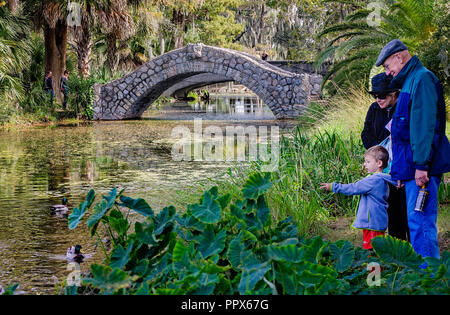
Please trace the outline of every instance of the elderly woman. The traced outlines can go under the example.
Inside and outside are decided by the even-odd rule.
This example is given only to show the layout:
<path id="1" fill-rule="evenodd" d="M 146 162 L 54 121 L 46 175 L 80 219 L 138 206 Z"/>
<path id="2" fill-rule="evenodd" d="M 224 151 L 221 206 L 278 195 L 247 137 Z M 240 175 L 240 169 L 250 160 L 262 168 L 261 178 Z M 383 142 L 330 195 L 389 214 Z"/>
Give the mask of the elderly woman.
<path id="1" fill-rule="evenodd" d="M 371 105 L 367 113 L 364 125 L 364 128 L 361 134 L 363 144 L 366 149 L 379 144 L 388 137 L 390 133 L 386 126 L 392 118 L 395 111 L 396 101 L 397 103 L 398 90 L 390 89 L 389 87 L 392 77 L 388 76 L 384 73 L 380 73 L 372 78 L 372 91 L 368 92 L 374 97 L 375 101 Z"/>
<path id="2" fill-rule="evenodd" d="M 374 97 L 375 101 L 370 107 L 367 113 L 361 137 L 363 144 L 366 149 L 383 142 L 386 138 L 390 136 L 390 131 L 389 124 L 394 114 L 399 91 L 390 88 L 390 83 L 393 76 L 388 76 L 384 73 L 380 73 L 372 78 L 372 90 L 368 92 Z M 406 198 L 404 187 L 398 188 L 390 184 L 390 195 L 388 199 L 388 233 L 392 236 L 404 240 L 409 240 L 409 231 L 407 221 Z"/>

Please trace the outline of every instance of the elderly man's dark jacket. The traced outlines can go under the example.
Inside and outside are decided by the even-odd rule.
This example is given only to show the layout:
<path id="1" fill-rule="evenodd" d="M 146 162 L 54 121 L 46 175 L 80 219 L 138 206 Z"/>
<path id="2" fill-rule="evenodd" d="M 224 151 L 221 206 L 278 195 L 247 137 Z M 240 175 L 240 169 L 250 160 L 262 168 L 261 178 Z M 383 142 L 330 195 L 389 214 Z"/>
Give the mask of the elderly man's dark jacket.
<path id="1" fill-rule="evenodd" d="M 450 171 L 450 144 L 445 134 L 446 122 L 445 102 L 441 85 L 438 79 L 434 74 L 424 67 L 417 57 L 413 56 L 392 81 L 390 85 L 394 88 L 401 88 L 392 125 L 392 142 L 393 158 L 391 170 L 393 180 L 414 180 L 416 170 L 428 171 L 428 176 L 439 176 Z"/>

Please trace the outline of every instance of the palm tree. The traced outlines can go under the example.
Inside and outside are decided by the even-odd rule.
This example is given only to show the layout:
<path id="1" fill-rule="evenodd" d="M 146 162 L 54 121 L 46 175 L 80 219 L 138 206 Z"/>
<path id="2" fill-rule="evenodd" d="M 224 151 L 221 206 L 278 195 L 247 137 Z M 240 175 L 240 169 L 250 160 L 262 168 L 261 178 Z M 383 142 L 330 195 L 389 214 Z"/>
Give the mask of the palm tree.
<path id="1" fill-rule="evenodd" d="M 333 65 L 323 80 L 322 87 L 332 92 L 336 92 L 336 86 L 343 88 L 353 83 L 362 82 L 368 87 L 370 73 L 383 46 L 392 39 L 398 38 L 404 42 L 412 53 L 416 53 L 423 43 L 431 37 L 436 28 L 433 22 L 433 0 L 399 0 L 386 5 L 380 12 L 379 20 L 370 19 L 377 13 L 369 9 L 366 2 L 359 0 L 353 2 L 355 10 L 345 18 L 344 22 L 326 28 L 319 34 L 318 38 L 331 37 L 326 48 L 318 56 L 315 63 L 318 66 L 331 59 L 333 61 Z M 329 2 L 347 3 L 347 0 L 325 0 Z"/>
<path id="2" fill-rule="evenodd" d="M 130 37 L 134 32 L 134 26 L 133 21 L 127 10 L 127 0 L 114 0 L 112 1 L 104 1 L 101 9 L 97 11 L 97 20 L 102 30 L 106 33 L 107 45 L 107 56 L 106 65 L 113 74 L 117 69 L 119 61 L 118 50 L 118 40 L 124 40 Z"/>
<path id="3" fill-rule="evenodd" d="M 20 75 L 22 71 L 27 65 L 28 55 L 30 51 L 30 45 L 28 41 L 30 31 L 28 27 L 28 22 L 26 18 L 18 14 L 11 14 L 10 10 L 4 6 L 0 8 L 0 99 L 4 100 L 6 99 L 10 101 L 20 98 L 24 93 Z"/>
<path id="4" fill-rule="evenodd" d="M 67 21 L 67 0 L 44 0 L 40 1 L 28 0 L 24 0 L 25 5 L 24 7 L 28 14 L 33 18 L 34 24 L 36 29 L 43 29 L 44 34 L 45 54 L 44 62 L 45 66 L 45 71 L 51 70 L 53 73 L 53 85 L 55 91 L 59 91 L 58 86 L 61 77 L 66 65 L 66 53 L 68 28 Z M 57 97 L 60 98 L 60 93 L 56 93 Z"/>

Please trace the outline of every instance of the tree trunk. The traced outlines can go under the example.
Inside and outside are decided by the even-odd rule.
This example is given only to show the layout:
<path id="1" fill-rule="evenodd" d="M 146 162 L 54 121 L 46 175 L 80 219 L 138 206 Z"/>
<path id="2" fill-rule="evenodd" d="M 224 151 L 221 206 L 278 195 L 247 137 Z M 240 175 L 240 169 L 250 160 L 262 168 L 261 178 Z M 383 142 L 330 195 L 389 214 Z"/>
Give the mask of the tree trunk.
<path id="1" fill-rule="evenodd" d="M 9 7 L 11 12 L 14 13 L 17 9 L 18 5 L 18 1 L 20 0 L 8 0 Z"/>
<path id="2" fill-rule="evenodd" d="M 112 33 L 107 34 L 107 57 L 106 64 L 112 74 L 116 72 L 117 70 L 119 58 L 118 59 L 117 46 L 117 38 L 116 34 L 112 32 Z"/>
<path id="3" fill-rule="evenodd" d="M 183 38 L 186 19 L 184 13 L 180 10 L 173 9 L 173 11 L 172 22 L 175 27 L 174 38 L 174 45 L 175 45 L 174 49 L 177 49 L 183 47 L 184 43 L 184 38 Z"/>
<path id="4" fill-rule="evenodd" d="M 264 34 L 264 17 L 266 13 L 265 12 L 265 7 L 264 2 L 261 6 L 261 14 L 259 24 L 259 31 L 258 42 L 259 44 L 263 44 Z"/>
<path id="5" fill-rule="evenodd" d="M 59 100 L 61 97 L 61 95 L 59 87 L 60 79 L 65 69 L 66 63 L 66 56 L 67 34 L 67 25 L 65 21 L 59 20 L 56 24 L 55 28 L 51 28 L 46 22 L 44 28 L 45 54 L 45 71 L 52 71 L 53 75 L 52 74 L 53 87 L 56 95 Z"/>
<path id="6" fill-rule="evenodd" d="M 165 52 L 165 39 L 166 38 L 162 37 L 160 39 L 160 55 L 163 55 Z"/>
<path id="7" fill-rule="evenodd" d="M 90 20 L 89 15 L 85 12 L 83 12 L 81 23 L 81 27 L 78 27 L 74 30 L 76 39 L 77 64 L 79 75 L 85 79 L 90 76 L 90 67 L 91 59 L 90 59 L 92 44 L 90 28 Z"/>

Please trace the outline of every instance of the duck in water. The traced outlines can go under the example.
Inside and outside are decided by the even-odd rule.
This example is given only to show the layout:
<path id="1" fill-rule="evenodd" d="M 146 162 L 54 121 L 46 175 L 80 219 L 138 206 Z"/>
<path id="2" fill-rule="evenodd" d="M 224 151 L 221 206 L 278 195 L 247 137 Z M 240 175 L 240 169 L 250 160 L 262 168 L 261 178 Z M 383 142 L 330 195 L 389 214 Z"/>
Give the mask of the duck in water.
<path id="1" fill-rule="evenodd" d="M 77 244 L 74 248 L 74 246 L 69 247 L 67 251 L 66 256 L 67 260 L 72 261 L 79 263 L 81 263 L 85 257 L 86 256 L 82 254 L 81 251 L 82 246 Z"/>
<path id="2" fill-rule="evenodd" d="M 62 200 L 62 204 L 52 205 L 50 208 L 52 214 L 59 215 L 67 215 L 68 211 L 67 202 L 68 201 L 67 198 L 63 198 Z"/>

